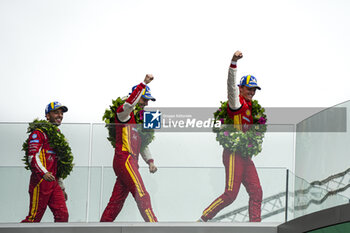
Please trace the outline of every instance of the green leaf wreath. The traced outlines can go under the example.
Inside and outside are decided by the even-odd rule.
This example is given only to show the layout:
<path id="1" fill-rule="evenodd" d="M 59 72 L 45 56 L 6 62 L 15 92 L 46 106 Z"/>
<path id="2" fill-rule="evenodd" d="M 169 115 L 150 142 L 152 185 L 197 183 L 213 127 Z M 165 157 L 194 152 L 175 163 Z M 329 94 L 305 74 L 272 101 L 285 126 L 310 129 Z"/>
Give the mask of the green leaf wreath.
<path id="1" fill-rule="evenodd" d="M 252 107 L 253 125 L 249 125 L 249 128 L 244 132 L 236 128 L 239 128 L 234 125 L 233 119 L 229 117 L 227 111 L 228 105 L 228 101 L 222 102 L 221 100 L 221 107 L 214 113 L 214 117 L 215 121 L 219 121 L 223 124 L 220 128 L 214 127 L 213 130 L 216 134 L 216 139 L 224 148 L 229 150 L 233 152 L 239 151 L 243 157 L 250 157 L 255 156 L 262 151 L 262 146 L 263 138 L 267 128 L 266 121 L 267 123 L 267 118 L 265 113 L 265 109 L 261 107 L 257 100 L 252 100 Z"/>
<path id="2" fill-rule="evenodd" d="M 69 175 L 72 170 L 74 165 L 73 162 L 73 156 L 69 145 L 64 135 L 60 131 L 57 126 L 45 120 L 40 120 L 36 119 L 31 123 L 30 122 L 26 133 L 31 133 L 36 130 L 40 130 L 44 132 L 47 136 L 49 141 L 50 146 L 55 152 L 58 158 L 57 167 L 57 177 L 65 179 Z M 25 157 L 21 160 L 24 161 L 26 170 L 30 170 L 31 169 L 28 158 L 28 149 L 29 137 L 23 144 L 22 149 L 25 153 Z"/>
<path id="3" fill-rule="evenodd" d="M 109 106 L 109 109 L 106 109 L 102 119 L 103 119 L 106 124 L 106 128 L 108 129 L 109 135 L 107 138 L 115 149 L 116 133 L 115 125 L 116 125 L 115 119 L 116 113 L 117 108 L 124 104 L 126 100 L 126 98 L 121 99 L 123 98 L 118 97 L 116 100 L 112 100 L 112 105 Z M 141 138 L 141 151 L 143 151 L 154 139 L 154 130 L 152 129 L 144 129 L 143 126 L 143 114 L 144 110 L 140 108 L 138 104 L 137 104 L 134 111 L 135 119 L 137 126 L 138 132 Z"/>

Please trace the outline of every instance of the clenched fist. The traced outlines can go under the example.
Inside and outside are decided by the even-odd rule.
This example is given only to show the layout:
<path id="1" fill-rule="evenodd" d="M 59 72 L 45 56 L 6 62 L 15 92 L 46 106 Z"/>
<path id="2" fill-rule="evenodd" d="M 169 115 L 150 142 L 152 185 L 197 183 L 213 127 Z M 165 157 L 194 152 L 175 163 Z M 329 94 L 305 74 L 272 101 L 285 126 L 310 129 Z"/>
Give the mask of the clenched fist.
<path id="1" fill-rule="evenodd" d="M 149 169 L 150 173 L 155 173 L 157 170 L 157 168 L 152 161 L 151 163 L 150 161 L 149 165 Z"/>
<path id="2" fill-rule="evenodd" d="M 144 80 L 145 83 L 147 84 L 151 82 L 154 78 L 155 77 L 151 74 L 146 74 L 146 76 Z"/>
<path id="3" fill-rule="evenodd" d="M 232 59 L 232 61 L 236 62 L 243 57 L 243 55 L 241 51 L 236 51 L 233 56 Z"/>

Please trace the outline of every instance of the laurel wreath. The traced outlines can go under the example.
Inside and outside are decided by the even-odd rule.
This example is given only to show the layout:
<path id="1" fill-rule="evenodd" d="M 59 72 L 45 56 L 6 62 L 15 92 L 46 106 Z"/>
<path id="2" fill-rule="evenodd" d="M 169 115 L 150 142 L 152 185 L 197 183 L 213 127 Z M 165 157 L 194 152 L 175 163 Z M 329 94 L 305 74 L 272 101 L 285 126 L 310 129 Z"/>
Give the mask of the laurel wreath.
<path id="1" fill-rule="evenodd" d="M 223 125 L 220 127 L 213 127 L 213 130 L 216 134 L 216 139 L 223 148 L 227 149 L 233 152 L 240 152 L 241 156 L 246 157 L 252 157 L 258 155 L 262 150 L 262 146 L 264 135 L 266 131 L 267 127 L 266 123 L 267 121 L 267 117 L 265 113 L 265 109 L 261 107 L 257 100 L 252 100 L 252 107 L 253 125 L 247 125 L 244 131 L 239 129 L 240 126 L 234 125 L 233 119 L 229 117 L 227 111 L 228 105 L 228 101 L 222 102 L 221 100 L 221 107 L 214 113 L 214 117 L 215 121 L 220 121 Z"/>
<path id="2" fill-rule="evenodd" d="M 73 155 L 70 147 L 64 135 L 60 131 L 57 126 L 45 120 L 41 120 L 35 119 L 31 124 L 30 122 L 27 131 L 30 134 L 36 130 L 40 130 L 44 132 L 47 136 L 49 141 L 50 146 L 55 152 L 58 159 L 57 164 L 57 177 L 64 179 L 70 174 L 74 166 L 73 161 Z M 22 150 L 26 152 L 22 160 L 25 164 L 25 169 L 30 170 L 32 169 L 29 163 L 28 152 L 29 138 L 23 143 Z"/>
<path id="3" fill-rule="evenodd" d="M 119 107 L 125 103 L 126 99 L 126 98 L 121 99 L 123 98 L 118 97 L 117 99 L 113 100 L 112 101 L 112 105 L 110 105 L 108 109 L 106 109 L 102 119 L 106 124 L 106 126 L 105 126 L 108 130 L 109 135 L 107 138 L 113 147 L 114 148 L 115 148 L 116 136 L 116 127 L 115 129 L 116 123 L 115 121 L 116 117 L 116 111 Z M 136 127 L 139 134 L 141 138 L 141 151 L 143 151 L 154 139 L 155 138 L 153 129 L 144 129 L 143 126 L 143 116 L 144 110 L 140 108 L 138 104 L 135 107 L 134 114 L 136 123 Z"/>

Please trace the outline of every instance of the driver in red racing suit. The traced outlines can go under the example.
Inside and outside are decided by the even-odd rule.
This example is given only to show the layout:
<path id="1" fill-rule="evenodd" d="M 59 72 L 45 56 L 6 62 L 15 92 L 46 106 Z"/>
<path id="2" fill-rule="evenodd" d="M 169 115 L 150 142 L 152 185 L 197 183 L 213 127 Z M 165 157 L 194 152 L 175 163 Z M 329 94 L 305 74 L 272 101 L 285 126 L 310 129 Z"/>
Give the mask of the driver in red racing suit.
<path id="1" fill-rule="evenodd" d="M 211 219 L 221 210 L 232 203 L 236 198 L 240 188 L 241 183 L 244 185 L 249 195 L 249 218 L 250 222 L 261 222 L 261 212 L 262 190 L 257 172 L 254 164 L 251 158 L 241 156 L 240 152 L 232 152 L 224 148 L 223 155 L 223 163 L 225 167 L 226 180 L 224 193 L 212 202 L 204 211 L 199 221 L 203 221 L 205 222 Z M 233 119 L 235 127 L 239 127 L 244 132 L 253 122 L 251 102 L 256 90 L 261 88 L 257 84 L 255 77 L 251 75 L 243 76 L 239 85 L 239 94 L 236 85 L 236 69 L 238 59 L 244 57 L 240 51 L 236 51 L 232 59 L 229 71 L 227 84 L 228 94 L 228 116 Z"/>
<path id="2" fill-rule="evenodd" d="M 30 133 L 28 144 L 28 150 L 29 161 L 32 173 L 30 179 L 29 190 L 30 200 L 29 215 L 21 222 L 40 222 L 48 205 L 53 213 L 55 222 L 68 222 L 68 211 L 66 206 L 67 194 L 66 194 L 62 179 L 57 177 L 57 157 L 55 151 L 50 147 L 47 135 L 42 130 L 38 129 Z M 59 126 L 63 118 L 63 113 L 68 111 L 67 107 L 62 105 L 58 102 L 52 102 L 47 105 L 45 112 L 47 120 L 51 123 Z"/>
<path id="3" fill-rule="evenodd" d="M 147 74 L 143 82 L 133 88 L 132 92 L 124 104 L 117 109 L 116 118 L 116 143 L 113 167 L 115 173 L 117 177 L 112 194 L 108 204 L 103 213 L 100 222 L 113 222 L 120 212 L 129 193 L 131 192 L 136 202 L 144 221 L 149 222 L 157 222 L 157 219 L 154 213 L 151 205 L 150 196 L 146 190 L 141 176 L 138 169 L 138 157 L 140 153 L 142 157 L 149 166 L 149 171 L 154 174 L 157 170 L 148 148 L 147 146 L 144 151 L 140 151 L 141 145 L 141 139 L 135 126 L 136 122 L 133 110 L 137 103 L 142 109 L 147 106 L 149 100 L 155 101 L 155 99 L 151 96 L 149 87 L 145 85 L 149 83 L 154 79 L 153 75 Z"/>

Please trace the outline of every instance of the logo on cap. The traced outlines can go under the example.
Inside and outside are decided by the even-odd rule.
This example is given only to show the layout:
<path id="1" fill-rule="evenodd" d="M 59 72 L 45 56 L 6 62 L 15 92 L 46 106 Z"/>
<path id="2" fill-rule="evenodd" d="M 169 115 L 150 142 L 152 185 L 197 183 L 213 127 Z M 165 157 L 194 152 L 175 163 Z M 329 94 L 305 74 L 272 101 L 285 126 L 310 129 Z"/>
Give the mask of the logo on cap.
<path id="1" fill-rule="evenodd" d="M 257 83 L 257 79 L 252 75 L 246 75 L 248 76 L 243 76 L 240 81 L 240 84 L 237 86 L 257 87 L 256 88 L 260 90 L 261 89 L 258 85 Z"/>

